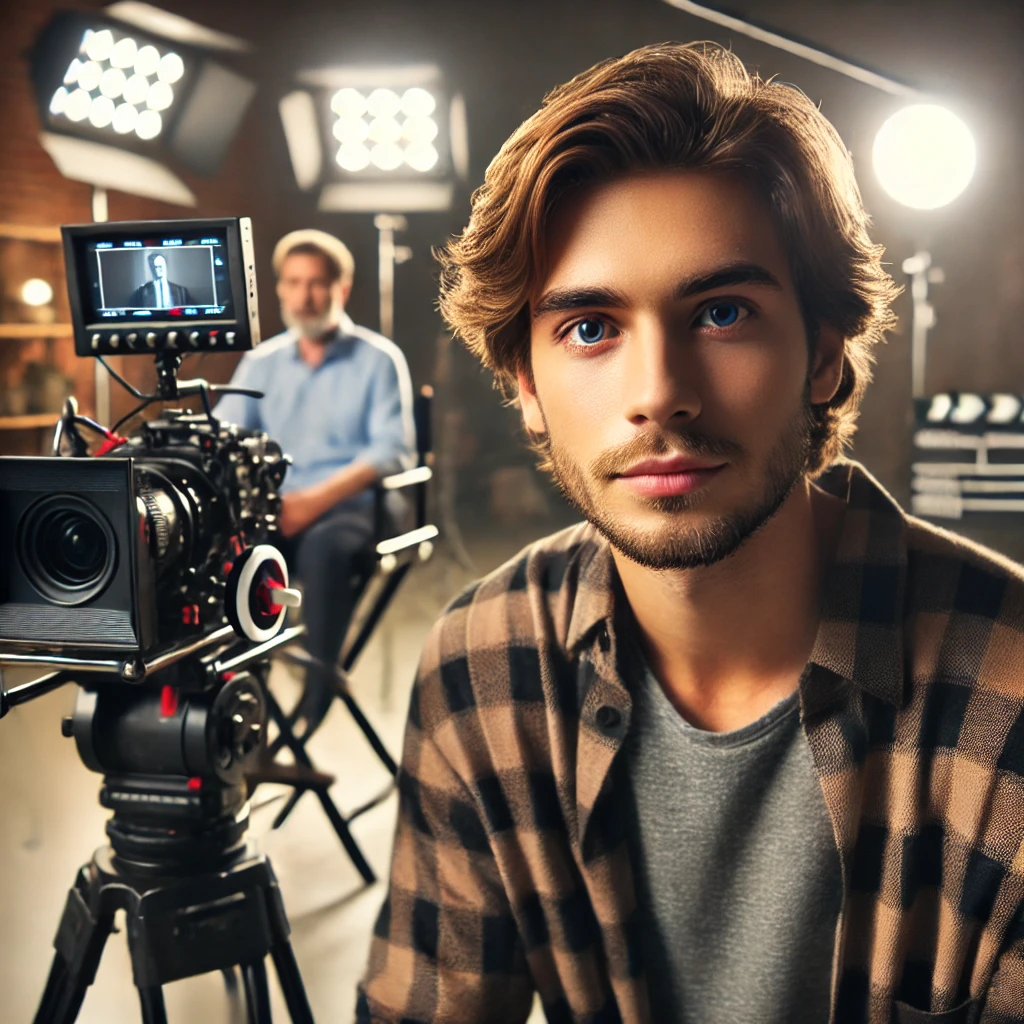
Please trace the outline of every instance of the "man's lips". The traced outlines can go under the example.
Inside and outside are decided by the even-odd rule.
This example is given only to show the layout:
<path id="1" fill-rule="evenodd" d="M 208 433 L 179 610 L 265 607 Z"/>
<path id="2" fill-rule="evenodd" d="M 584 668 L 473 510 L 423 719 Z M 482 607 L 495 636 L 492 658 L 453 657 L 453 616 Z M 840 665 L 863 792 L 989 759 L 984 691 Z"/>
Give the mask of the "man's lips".
<path id="1" fill-rule="evenodd" d="M 677 456 L 644 460 L 632 466 L 615 478 L 635 493 L 651 497 L 660 497 L 680 495 L 692 492 L 705 485 L 725 467 L 724 463 L 710 463 L 684 457 Z"/>

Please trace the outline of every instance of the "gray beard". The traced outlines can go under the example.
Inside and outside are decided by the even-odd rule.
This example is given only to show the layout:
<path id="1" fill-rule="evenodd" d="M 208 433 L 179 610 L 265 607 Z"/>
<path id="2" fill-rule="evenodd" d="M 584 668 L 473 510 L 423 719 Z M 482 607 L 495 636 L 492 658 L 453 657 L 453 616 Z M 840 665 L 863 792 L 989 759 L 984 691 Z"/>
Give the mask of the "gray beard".
<path id="1" fill-rule="evenodd" d="M 304 337 L 312 339 L 321 338 L 340 323 L 343 312 L 341 305 L 333 302 L 329 309 L 319 316 L 313 317 L 305 317 L 294 314 L 282 304 L 280 310 L 282 321 L 288 329 L 297 331 Z"/>
<path id="2" fill-rule="evenodd" d="M 764 483 L 759 494 L 746 506 L 731 513 L 713 518 L 699 528 L 657 531 L 644 531 L 610 515 L 595 498 L 582 469 L 552 440 L 547 447 L 557 484 L 568 501 L 623 555 L 642 566 L 654 570 L 676 570 L 710 566 L 728 557 L 777 513 L 805 472 L 810 445 L 811 408 L 806 391 L 802 405 L 770 452 L 765 466 Z M 703 500 L 703 493 L 650 499 L 648 506 L 669 516 L 699 507 Z M 722 454 L 735 449 L 731 442 L 720 442 L 695 436 L 685 445 L 692 454 Z"/>

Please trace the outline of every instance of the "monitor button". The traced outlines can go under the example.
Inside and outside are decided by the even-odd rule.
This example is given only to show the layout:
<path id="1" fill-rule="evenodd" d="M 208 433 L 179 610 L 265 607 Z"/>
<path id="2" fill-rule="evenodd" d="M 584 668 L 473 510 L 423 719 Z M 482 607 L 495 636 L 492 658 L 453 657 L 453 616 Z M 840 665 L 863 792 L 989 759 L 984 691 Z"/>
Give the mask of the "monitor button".
<path id="1" fill-rule="evenodd" d="M 135 332 L 130 332 L 126 337 L 126 342 L 129 348 L 135 348 L 136 344 L 138 340 L 138 334 Z"/>
<path id="2" fill-rule="evenodd" d="M 198 331 L 191 331 L 188 336 L 189 343 L 194 347 L 198 347 L 201 337 L 201 333 Z"/>
<path id="3" fill-rule="evenodd" d="M 166 346 L 169 348 L 177 348 L 178 335 L 178 331 L 169 331 L 166 335 Z"/>
<path id="4" fill-rule="evenodd" d="M 150 348 L 155 348 L 158 337 L 157 332 L 148 332 L 145 337 L 146 346 Z"/>
<path id="5" fill-rule="evenodd" d="M 119 348 L 120 344 L 120 338 L 119 334 L 115 332 L 109 335 L 108 339 L 108 343 L 110 348 L 115 349 Z"/>
<path id="6" fill-rule="evenodd" d="M 92 335 L 91 340 L 91 347 L 93 351 L 98 351 L 102 340 L 101 334 L 97 332 Z"/>
<path id="7" fill-rule="evenodd" d="M 225 334 L 225 341 L 228 346 L 233 346 L 235 342 L 236 338 L 236 332 L 232 331 L 227 331 Z"/>

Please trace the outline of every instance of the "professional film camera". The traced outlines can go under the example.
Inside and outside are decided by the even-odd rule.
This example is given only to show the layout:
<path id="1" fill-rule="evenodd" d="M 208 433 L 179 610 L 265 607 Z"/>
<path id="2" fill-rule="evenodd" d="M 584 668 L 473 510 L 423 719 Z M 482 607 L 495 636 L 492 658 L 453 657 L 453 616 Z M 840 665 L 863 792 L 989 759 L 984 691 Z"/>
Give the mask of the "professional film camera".
<path id="1" fill-rule="evenodd" d="M 312 1022 L 273 870 L 244 838 L 249 816 L 244 774 L 265 741 L 268 653 L 295 632 L 283 628 L 287 606 L 299 603 L 283 559 L 273 544 L 287 459 L 268 436 L 220 422 L 212 415 L 211 395 L 226 392 L 260 393 L 177 379 L 178 368 L 188 352 L 244 350 L 259 342 L 251 223 L 236 219 L 104 224 L 63 228 L 64 250 L 77 355 L 152 353 L 157 365 L 157 391 L 145 395 L 110 371 L 140 404 L 111 430 L 80 414 L 71 398 L 55 430 L 53 457 L 0 457 L 0 683 L 4 666 L 33 667 L 47 673 L 31 682 L 0 689 L 0 713 L 71 681 L 80 685 L 75 710 L 63 724 L 87 767 L 104 775 L 100 802 L 114 813 L 106 825 L 110 843 L 83 868 L 71 890 L 55 941 L 57 951 L 35 1022 L 61 1024 L 75 1020 L 118 909 L 126 911 L 135 982 L 146 1024 L 165 1022 L 162 984 L 212 970 L 241 971 L 251 1022 L 271 1020 L 264 956 L 272 956 L 293 1022 Z M 199 396 L 203 411 L 166 410 L 130 438 L 117 433 L 121 425 L 152 402 L 171 402 Z"/>

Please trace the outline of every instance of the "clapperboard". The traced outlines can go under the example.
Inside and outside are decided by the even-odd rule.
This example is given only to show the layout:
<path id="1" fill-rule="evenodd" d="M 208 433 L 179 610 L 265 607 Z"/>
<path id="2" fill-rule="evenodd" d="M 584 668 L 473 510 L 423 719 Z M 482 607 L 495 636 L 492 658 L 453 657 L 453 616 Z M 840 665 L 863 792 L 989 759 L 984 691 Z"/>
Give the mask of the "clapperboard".
<path id="1" fill-rule="evenodd" d="M 959 519 L 970 513 L 1024 513 L 1024 397 L 1012 393 L 985 395 L 954 391 L 915 401 L 915 431 L 913 439 L 912 511 L 918 515 L 938 518 Z"/>

